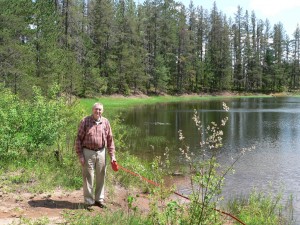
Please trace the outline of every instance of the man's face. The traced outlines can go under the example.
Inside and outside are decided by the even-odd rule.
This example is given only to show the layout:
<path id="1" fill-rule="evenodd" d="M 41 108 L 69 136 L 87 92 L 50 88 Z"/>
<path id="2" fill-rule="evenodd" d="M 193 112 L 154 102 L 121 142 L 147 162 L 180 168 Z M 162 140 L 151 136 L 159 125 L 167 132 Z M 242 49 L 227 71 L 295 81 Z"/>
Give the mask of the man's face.
<path id="1" fill-rule="evenodd" d="M 95 105 L 93 108 L 93 116 L 95 120 L 98 120 L 101 116 L 103 112 L 103 106 L 101 105 Z"/>

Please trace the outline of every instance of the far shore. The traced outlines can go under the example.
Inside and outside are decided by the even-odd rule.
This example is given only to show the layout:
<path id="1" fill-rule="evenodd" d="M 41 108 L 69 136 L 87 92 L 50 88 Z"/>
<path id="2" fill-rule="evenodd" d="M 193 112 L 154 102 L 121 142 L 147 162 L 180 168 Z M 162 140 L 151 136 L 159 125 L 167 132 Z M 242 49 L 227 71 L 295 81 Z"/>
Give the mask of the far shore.
<path id="1" fill-rule="evenodd" d="M 261 98 L 276 97 L 300 97 L 300 94 L 297 92 L 290 92 L 270 93 L 266 94 L 262 93 L 256 93 L 236 92 L 225 91 L 221 92 L 209 93 L 193 94 L 171 95 L 164 94 L 158 95 L 147 95 L 140 93 L 127 96 L 116 94 L 112 95 L 94 96 L 95 97 L 81 98 L 80 103 L 86 110 L 90 109 L 92 105 L 96 102 L 100 102 L 105 105 L 106 112 L 110 110 L 109 114 L 113 114 L 117 111 L 133 106 L 151 104 L 173 102 L 189 101 L 206 100 L 220 99 L 233 98 L 253 98 L 257 97 Z"/>
<path id="2" fill-rule="evenodd" d="M 189 93 L 177 94 L 173 95 L 164 93 L 152 94 L 146 95 L 148 94 L 140 93 L 133 93 L 129 95 L 115 94 L 109 95 L 89 96 L 82 99 L 88 99 L 117 98 L 115 99 L 122 98 L 163 98 L 167 99 L 176 98 L 197 98 L 218 97 L 286 97 L 290 96 L 295 97 L 300 97 L 300 92 L 273 92 L 267 93 L 257 92 L 245 92 L 225 91 L 221 91 L 217 92 L 213 92 L 209 93 L 204 92 L 200 93 Z"/>

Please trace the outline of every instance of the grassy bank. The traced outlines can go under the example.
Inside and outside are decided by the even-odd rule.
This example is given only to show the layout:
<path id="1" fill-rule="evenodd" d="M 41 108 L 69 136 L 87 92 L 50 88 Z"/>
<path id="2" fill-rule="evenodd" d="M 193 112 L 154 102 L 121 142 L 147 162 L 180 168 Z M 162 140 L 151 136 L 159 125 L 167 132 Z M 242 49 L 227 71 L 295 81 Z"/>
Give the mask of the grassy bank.
<path id="1" fill-rule="evenodd" d="M 96 98 L 87 98 L 79 100 L 81 106 L 85 109 L 87 113 L 90 113 L 92 105 L 96 102 L 100 102 L 104 105 L 105 109 L 105 114 L 111 115 L 115 115 L 118 111 L 126 109 L 133 106 L 153 104 L 162 103 L 182 102 L 187 101 L 203 101 L 218 100 L 234 98 L 238 98 L 269 97 L 273 97 L 270 95 L 262 95 L 264 94 L 256 95 L 251 94 L 239 95 L 231 93 L 225 95 L 219 94 L 221 95 L 192 95 L 172 96 L 166 95 L 168 96 L 133 96 L 129 97 L 119 96 L 107 96 Z"/>

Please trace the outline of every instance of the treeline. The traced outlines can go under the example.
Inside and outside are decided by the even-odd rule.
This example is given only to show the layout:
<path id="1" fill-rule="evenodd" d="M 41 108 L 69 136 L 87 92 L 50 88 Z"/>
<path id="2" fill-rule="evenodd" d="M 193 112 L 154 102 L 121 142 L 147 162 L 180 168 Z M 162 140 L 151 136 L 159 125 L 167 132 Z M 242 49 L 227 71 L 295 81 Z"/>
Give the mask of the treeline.
<path id="1" fill-rule="evenodd" d="M 132 0 L 0 0 L 0 82 L 22 96 L 30 95 L 31 86 L 36 85 L 46 91 L 54 84 L 58 84 L 62 92 L 79 96 L 86 96 L 102 94 L 163 93 L 194 93 L 226 90 L 249 91 L 287 91 L 299 89 L 300 79 L 300 29 L 298 24 L 292 37 L 286 35 L 282 23 L 271 26 L 268 20 L 257 19 L 254 11 L 250 13 L 238 6 L 233 18 L 229 18 L 213 4 L 209 11 L 201 6 L 196 6 L 191 2 L 188 7 L 173 0 L 146 0 L 138 4 Z"/>

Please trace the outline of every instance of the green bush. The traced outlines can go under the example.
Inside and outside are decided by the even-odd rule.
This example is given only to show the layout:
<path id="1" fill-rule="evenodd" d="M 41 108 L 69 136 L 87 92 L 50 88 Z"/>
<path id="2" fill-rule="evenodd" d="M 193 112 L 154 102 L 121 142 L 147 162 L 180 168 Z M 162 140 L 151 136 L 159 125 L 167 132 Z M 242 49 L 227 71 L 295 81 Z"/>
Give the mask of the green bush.
<path id="1" fill-rule="evenodd" d="M 2 97 L 0 100 L 0 120 L 2 125 L 0 129 L 0 156 L 9 159 L 14 159 L 37 153 L 41 153 L 46 150 L 49 146 L 53 146 L 65 132 L 64 130 L 67 124 L 67 120 L 65 116 L 66 111 L 70 110 L 69 106 L 65 104 L 65 98 L 56 98 L 48 99 L 41 94 L 41 90 L 33 86 L 33 97 L 31 101 L 27 101 L 21 100 L 18 96 L 14 95 L 8 90 L 1 87 L 0 89 L 0 93 Z"/>
<path id="2" fill-rule="evenodd" d="M 77 101 L 68 102 L 66 97 L 58 95 L 59 86 L 55 86 L 49 91 L 48 96 L 43 96 L 39 88 L 33 87 L 33 92 L 32 99 L 28 100 L 23 100 L 18 96 L 13 94 L 7 89 L 0 86 L 0 119 L 1 123 L 0 130 L 0 165 L 1 173 L 5 173 L 12 174 L 12 182 L 14 178 L 14 174 L 21 174 L 22 178 L 28 176 L 32 177 L 35 184 L 32 191 L 39 191 L 45 189 L 51 189 L 57 186 L 63 186 L 67 188 L 78 188 L 82 186 L 80 167 L 78 163 L 74 148 L 74 143 L 78 125 L 80 120 L 84 115 L 84 111 Z M 26 179 L 19 179 L 23 186 L 26 187 Z M 69 171 L 68 175 L 61 171 Z M 15 186 L 13 181 L 10 185 Z"/>

